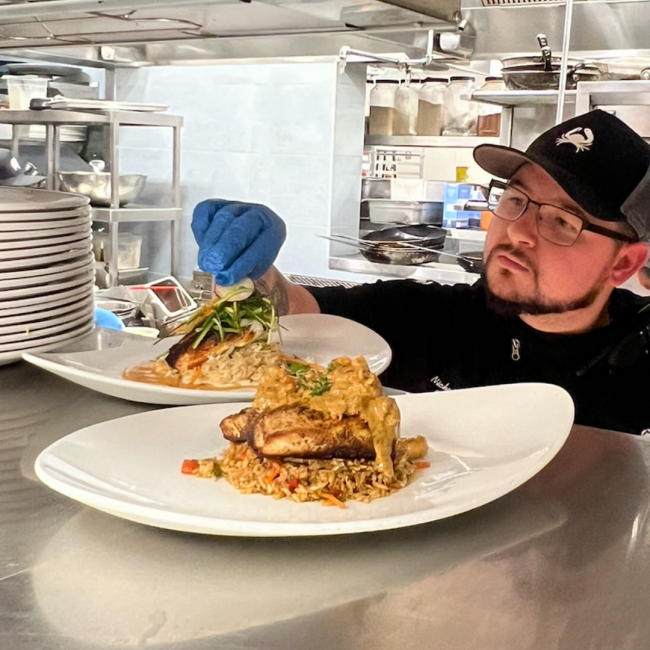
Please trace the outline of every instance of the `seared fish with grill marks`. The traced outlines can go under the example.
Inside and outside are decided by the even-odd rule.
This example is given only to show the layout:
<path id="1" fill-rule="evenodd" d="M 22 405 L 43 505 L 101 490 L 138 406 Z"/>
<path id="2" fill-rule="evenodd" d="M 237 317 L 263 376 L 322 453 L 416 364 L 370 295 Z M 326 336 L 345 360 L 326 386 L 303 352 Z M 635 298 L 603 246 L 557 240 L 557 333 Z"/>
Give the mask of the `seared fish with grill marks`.
<path id="1" fill-rule="evenodd" d="M 225 438 L 232 442 L 246 442 L 262 456 L 329 459 L 333 458 L 356 459 L 375 459 L 376 455 L 372 434 L 366 422 L 360 416 L 346 416 L 340 419 L 328 418 L 319 412 L 304 408 L 287 406 L 264 412 L 249 408 L 226 418 L 220 424 Z M 397 439 L 392 453 L 415 459 L 425 457 L 428 445 L 423 437 L 407 439 Z"/>

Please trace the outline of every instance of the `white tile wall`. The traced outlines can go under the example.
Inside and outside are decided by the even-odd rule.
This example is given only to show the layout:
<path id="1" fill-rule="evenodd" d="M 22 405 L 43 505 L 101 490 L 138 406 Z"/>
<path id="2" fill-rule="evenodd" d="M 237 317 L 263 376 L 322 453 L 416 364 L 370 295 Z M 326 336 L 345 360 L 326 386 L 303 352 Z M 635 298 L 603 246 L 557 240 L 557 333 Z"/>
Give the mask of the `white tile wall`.
<path id="1" fill-rule="evenodd" d="M 182 154 L 182 198 L 185 215 L 179 231 L 179 275 L 189 277 L 195 267 L 197 248 L 189 227 L 192 209 L 200 201 L 209 197 L 264 203 L 281 215 L 288 227 L 288 239 L 277 261 L 279 268 L 288 273 L 357 280 L 361 277 L 328 270 L 328 242 L 316 236 L 347 230 L 358 218 L 365 97 L 365 67 L 349 65 L 342 76 L 335 62 L 163 67 L 118 71 L 116 96 L 121 100 L 169 104 L 171 113 L 184 115 Z M 163 129 L 128 129 L 121 132 L 121 171 L 148 174 L 149 180 L 141 201 L 161 206 L 168 200 L 171 177 L 171 135 Z M 147 234 L 143 255 L 153 271 L 164 273 L 168 270 L 169 227 L 165 224 L 142 224 L 126 228 Z"/>

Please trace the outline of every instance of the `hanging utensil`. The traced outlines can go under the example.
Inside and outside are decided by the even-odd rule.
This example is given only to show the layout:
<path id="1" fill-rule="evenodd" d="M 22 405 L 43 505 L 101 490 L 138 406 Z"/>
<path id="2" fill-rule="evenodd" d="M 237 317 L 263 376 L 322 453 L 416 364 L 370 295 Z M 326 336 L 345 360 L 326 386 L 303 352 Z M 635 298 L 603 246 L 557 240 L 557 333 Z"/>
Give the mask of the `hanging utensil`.
<path id="1" fill-rule="evenodd" d="M 548 44 L 548 41 L 546 35 L 539 33 L 536 38 L 541 49 L 542 60 L 544 72 L 545 71 L 549 72 L 553 70 L 553 62 L 551 49 Z"/>

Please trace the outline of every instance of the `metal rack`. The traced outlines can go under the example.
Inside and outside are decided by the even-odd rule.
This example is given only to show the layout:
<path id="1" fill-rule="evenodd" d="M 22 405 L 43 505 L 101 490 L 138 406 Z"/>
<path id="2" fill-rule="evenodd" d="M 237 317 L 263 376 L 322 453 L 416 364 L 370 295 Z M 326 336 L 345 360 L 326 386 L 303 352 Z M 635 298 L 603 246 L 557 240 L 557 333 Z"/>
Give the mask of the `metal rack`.
<path id="1" fill-rule="evenodd" d="M 46 132 L 46 188 L 54 190 L 58 189 L 59 183 L 60 127 L 67 125 L 105 125 L 109 131 L 108 163 L 112 176 L 111 182 L 112 194 L 110 207 L 92 208 L 92 220 L 107 224 L 109 233 L 108 264 L 109 287 L 117 286 L 119 279 L 117 260 L 119 223 L 155 221 L 169 221 L 171 230 L 170 259 L 171 274 L 175 275 L 175 223 L 182 215 L 180 188 L 181 129 L 184 117 L 165 114 L 129 111 L 94 111 L 90 112 L 48 109 L 39 111 L 33 110 L 0 110 L 0 123 L 12 125 L 12 151 L 14 156 L 18 155 L 20 140 L 20 125 L 44 125 Z M 164 208 L 133 205 L 119 208 L 119 130 L 121 126 L 166 127 L 173 129 L 172 205 Z"/>

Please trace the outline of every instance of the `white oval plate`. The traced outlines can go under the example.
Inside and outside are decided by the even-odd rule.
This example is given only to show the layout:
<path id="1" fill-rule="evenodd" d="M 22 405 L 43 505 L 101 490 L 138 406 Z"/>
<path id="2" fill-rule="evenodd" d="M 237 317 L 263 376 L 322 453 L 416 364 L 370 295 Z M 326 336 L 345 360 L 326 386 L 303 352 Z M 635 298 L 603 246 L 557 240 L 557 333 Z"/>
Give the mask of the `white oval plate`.
<path id="1" fill-rule="evenodd" d="M 254 387 L 237 390 L 198 390 L 141 383 L 123 379 L 122 374 L 128 368 L 144 361 L 155 359 L 170 347 L 179 337 L 158 341 L 134 336 L 119 347 L 95 351 L 24 356 L 26 360 L 47 370 L 76 383 L 99 392 L 131 401 L 155 404 L 174 405 L 200 404 L 251 400 L 256 392 Z M 389 365 L 391 358 L 390 348 L 384 339 L 366 327 L 350 320 L 331 315 L 309 314 L 282 317 L 282 350 L 288 354 L 312 359 L 326 366 L 334 358 L 342 356 L 365 356 L 372 371 L 378 375 Z"/>
<path id="2" fill-rule="evenodd" d="M 62 220 L 57 222 L 34 222 L 30 224 L 0 223 L 0 237 L 3 241 L 26 240 L 30 240 L 34 237 L 54 237 L 84 230 L 90 226 L 90 221 L 89 217 L 77 217 L 79 218 Z"/>
<path id="3" fill-rule="evenodd" d="M 40 340 L 70 329 L 74 327 L 81 326 L 87 323 L 89 318 L 94 318 L 94 305 L 92 302 L 86 304 L 82 310 L 73 313 L 66 317 L 62 317 L 57 325 L 53 323 L 41 329 L 24 329 L 16 333 L 6 333 L 0 329 L 0 352 L 21 349 L 24 343 L 29 343 L 36 340 Z"/>
<path id="4" fill-rule="evenodd" d="M 0 290 L 29 286 L 41 285 L 48 282 L 57 281 L 74 275 L 76 271 L 85 267 L 90 268 L 94 262 L 94 258 L 91 252 L 87 252 L 86 254 L 71 261 L 52 265 L 48 267 L 25 270 L 5 272 L 0 272 Z"/>
<path id="5" fill-rule="evenodd" d="M 83 229 L 57 237 L 37 238 L 25 240 L 4 241 L 0 241 L 0 259 L 15 259 L 22 256 L 35 256 L 65 250 L 69 246 L 77 243 L 91 240 L 91 227 Z"/>
<path id="6" fill-rule="evenodd" d="M 0 187 L 0 212 L 24 212 L 45 211 L 74 209 L 89 205 L 89 198 L 80 195 L 64 192 L 23 188 Z"/>
<path id="7" fill-rule="evenodd" d="M 0 255 L 0 277 L 3 277 L 4 273 L 8 271 L 32 269 L 42 267 L 47 267 L 51 265 L 84 256 L 92 250 L 89 237 L 87 242 L 83 242 L 73 247 L 66 245 L 62 252 L 57 252 L 50 255 L 43 255 L 31 257 L 4 260 Z"/>
<path id="8" fill-rule="evenodd" d="M 344 510 L 313 503 L 299 504 L 262 495 L 242 495 L 223 479 L 216 482 L 180 474 L 183 459 L 218 456 L 227 446 L 218 426 L 222 418 L 238 411 L 242 404 L 206 405 L 146 412 L 97 424 L 71 434 L 54 443 L 38 456 L 34 469 L 40 480 L 60 493 L 109 514 L 153 526 L 197 533 L 245 536 L 293 536 L 347 534 L 399 528 L 437 520 L 471 510 L 503 496 L 534 476 L 557 454 L 570 432 L 574 414 L 573 402 L 567 392 L 553 385 L 527 383 L 423 394 L 404 395 L 395 397 L 402 413 L 402 437 L 423 435 L 428 439 L 430 468 L 419 471 L 410 486 L 368 504 L 348 501 Z"/>
<path id="9" fill-rule="evenodd" d="M 92 287 L 88 287 L 85 291 L 81 292 L 77 296 L 70 297 L 45 305 L 36 305 L 34 310 L 17 315 L 4 317 L 0 315 L 0 330 L 15 325 L 23 327 L 35 323 L 55 318 L 59 316 L 74 312 L 87 303 L 94 300 Z"/>
<path id="10" fill-rule="evenodd" d="M 5 310 L 21 306 L 25 304 L 32 304 L 34 301 L 34 297 L 38 296 L 41 301 L 45 301 L 53 292 L 70 288 L 86 283 L 90 278 L 94 279 L 94 269 L 79 270 L 74 278 L 64 281 L 47 284 L 40 284 L 39 286 L 16 289 L 4 290 L 0 291 L 0 317 L 4 314 Z"/>
<path id="11" fill-rule="evenodd" d="M 68 210 L 64 210 L 41 212 L 30 212 L 20 213 L 0 212 L 0 225 L 4 222 L 17 222 L 21 223 L 37 221 L 45 222 L 63 220 L 82 216 L 86 217 L 90 215 L 90 211 L 89 207 L 85 206 L 80 208 Z"/>
<path id="12" fill-rule="evenodd" d="M 60 333 L 50 336 L 19 344 L 13 349 L 0 352 L 0 366 L 16 362 L 21 360 L 25 350 L 35 351 L 42 351 L 53 350 L 63 345 L 67 345 L 77 340 L 84 338 L 94 328 L 94 316 L 78 326 Z"/>

